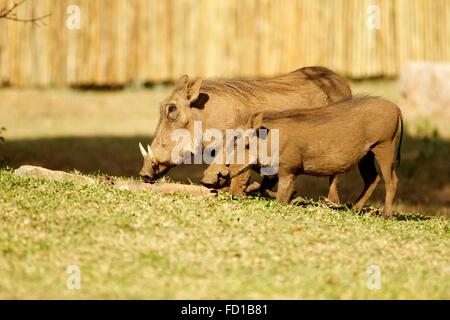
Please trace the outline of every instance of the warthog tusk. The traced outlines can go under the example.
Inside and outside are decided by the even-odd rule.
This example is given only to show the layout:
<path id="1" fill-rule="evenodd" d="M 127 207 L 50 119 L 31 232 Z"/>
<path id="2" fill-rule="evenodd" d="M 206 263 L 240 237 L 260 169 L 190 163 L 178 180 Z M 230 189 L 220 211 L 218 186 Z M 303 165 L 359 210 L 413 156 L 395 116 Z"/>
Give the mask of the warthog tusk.
<path id="1" fill-rule="evenodd" d="M 141 153 L 144 158 L 147 156 L 147 152 L 146 151 L 140 142 L 139 143 L 139 148 Z"/>
<path id="2" fill-rule="evenodd" d="M 150 145 L 147 145 L 147 152 L 149 157 L 152 158 L 153 158 L 153 155 Z"/>
<path id="3" fill-rule="evenodd" d="M 199 139 L 192 139 L 191 142 L 191 153 L 195 155 L 197 152 L 200 145 L 199 141 L 197 140 Z"/>

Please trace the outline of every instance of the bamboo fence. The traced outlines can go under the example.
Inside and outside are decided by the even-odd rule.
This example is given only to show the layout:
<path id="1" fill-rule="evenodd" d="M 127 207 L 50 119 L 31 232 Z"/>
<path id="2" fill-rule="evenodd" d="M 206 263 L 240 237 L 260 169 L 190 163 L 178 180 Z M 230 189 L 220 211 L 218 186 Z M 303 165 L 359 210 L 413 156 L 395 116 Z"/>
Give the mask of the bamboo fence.
<path id="1" fill-rule="evenodd" d="M 0 19 L 0 85 L 23 86 L 112 86 L 133 83 L 154 83 L 173 80 L 185 73 L 193 76 L 212 77 L 267 77 L 287 72 L 307 65 L 323 65 L 351 78 L 379 77 L 394 77 L 398 75 L 402 65 L 409 60 L 450 61 L 450 0 L 147 0 L 28 0 L 17 9 L 17 16 L 27 17 L 51 13 L 44 27 Z M 65 26 L 70 15 L 66 10 L 71 4 L 80 7 L 81 29 L 70 29 Z M 380 29 L 369 29 L 366 24 L 371 15 L 369 5 L 377 5 L 380 13 Z M 13 5 L 13 0 L 0 0 L 0 8 Z"/>

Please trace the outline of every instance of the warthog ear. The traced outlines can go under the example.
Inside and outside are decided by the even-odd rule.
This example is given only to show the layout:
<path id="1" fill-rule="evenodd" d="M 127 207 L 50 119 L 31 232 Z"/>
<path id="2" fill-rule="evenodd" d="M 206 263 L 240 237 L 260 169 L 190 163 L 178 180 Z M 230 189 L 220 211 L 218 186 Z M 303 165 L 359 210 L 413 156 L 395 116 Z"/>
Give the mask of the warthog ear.
<path id="1" fill-rule="evenodd" d="M 258 112 L 251 115 L 248 119 L 246 126 L 247 129 L 254 129 L 256 130 L 262 128 L 263 114 L 262 112 Z"/>
<path id="2" fill-rule="evenodd" d="M 187 74 L 185 74 L 179 78 L 175 83 L 174 87 L 176 90 L 179 89 L 184 89 L 186 85 L 187 81 L 188 83 L 189 78 Z"/>
<path id="3" fill-rule="evenodd" d="M 195 101 L 198 97 L 200 92 L 200 88 L 203 80 L 200 78 L 201 79 L 192 80 L 188 81 L 185 88 L 186 97 L 191 103 Z"/>

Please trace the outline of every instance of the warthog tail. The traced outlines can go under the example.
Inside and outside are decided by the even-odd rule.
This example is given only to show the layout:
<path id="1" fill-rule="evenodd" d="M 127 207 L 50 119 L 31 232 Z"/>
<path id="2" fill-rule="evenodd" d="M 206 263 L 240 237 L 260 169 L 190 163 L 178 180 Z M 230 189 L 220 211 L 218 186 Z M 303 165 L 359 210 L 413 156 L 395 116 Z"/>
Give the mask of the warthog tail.
<path id="1" fill-rule="evenodd" d="M 400 124 L 399 122 L 400 128 L 400 136 L 397 148 L 397 156 L 396 154 L 397 167 L 399 167 L 401 159 L 401 148 L 403 137 L 403 129 L 404 131 L 403 118 L 401 113 L 399 114 L 399 118 Z"/>

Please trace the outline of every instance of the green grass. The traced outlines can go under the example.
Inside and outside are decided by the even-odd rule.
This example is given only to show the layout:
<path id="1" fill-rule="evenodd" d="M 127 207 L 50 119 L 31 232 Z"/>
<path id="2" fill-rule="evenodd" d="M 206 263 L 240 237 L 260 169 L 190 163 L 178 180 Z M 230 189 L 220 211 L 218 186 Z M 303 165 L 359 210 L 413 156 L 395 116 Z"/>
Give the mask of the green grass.
<path id="1" fill-rule="evenodd" d="M 447 218 L 400 215 L 390 221 L 371 215 L 358 215 L 344 208 L 333 211 L 320 202 L 312 202 L 302 206 L 282 206 L 274 201 L 252 198 L 237 200 L 222 193 L 218 199 L 195 199 L 184 195 L 170 196 L 147 192 L 134 193 L 115 189 L 105 185 L 89 186 L 20 178 L 7 171 L 0 171 L 0 298 L 212 298 L 232 299 L 259 298 L 343 298 L 347 299 L 426 298 L 448 299 L 450 295 L 450 224 Z M 81 290 L 69 290 L 66 286 L 68 265 L 79 265 L 81 272 Z M 381 271 L 381 290 L 367 289 L 367 270 L 370 265 L 378 265 Z"/>
<path id="2" fill-rule="evenodd" d="M 282 206 L 273 201 L 249 198 L 239 201 L 222 193 L 218 199 L 193 199 L 187 196 L 165 196 L 154 193 L 120 191 L 107 186 L 83 186 L 17 178 L 8 171 L 0 171 L 0 298 L 362 298 L 450 298 L 450 234 L 449 230 L 450 192 L 448 159 L 450 155 L 450 127 L 447 119 L 418 119 L 403 107 L 406 128 L 395 208 L 401 214 L 389 221 L 372 216 L 357 215 L 344 207 L 333 211 L 320 201 L 301 206 Z M 158 120 L 158 103 L 167 96 L 170 87 L 103 92 L 69 90 L 1 89 L 0 126 L 8 129 L 0 133 L 7 141 L 0 144 L 0 167 L 32 164 L 58 170 L 78 170 L 86 174 L 99 173 L 127 177 L 136 176 L 143 162 L 136 144 L 149 142 Z M 398 103 L 401 97 L 395 81 L 352 81 L 352 92 L 380 95 Z M 329 191 L 326 179 L 301 176 L 297 188 L 298 194 L 317 200 Z M 340 193 L 343 202 L 354 202 L 362 187 L 361 178 L 353 171 L 341 178 Z M 188 167 L 173 168 L 169 176 L 178 181 L 199 180 L 203 169 Z M 81 290 L 70 290 L 66 287 L 68 266 L 76 264 L 81 269 Z M 366 285 L 368 268 L 376 264 L 381 270 L 381 290 L 369 290 Z M 369 203 L 381 208 L 384 197 L 384 188 L 381 183 Z"/>

